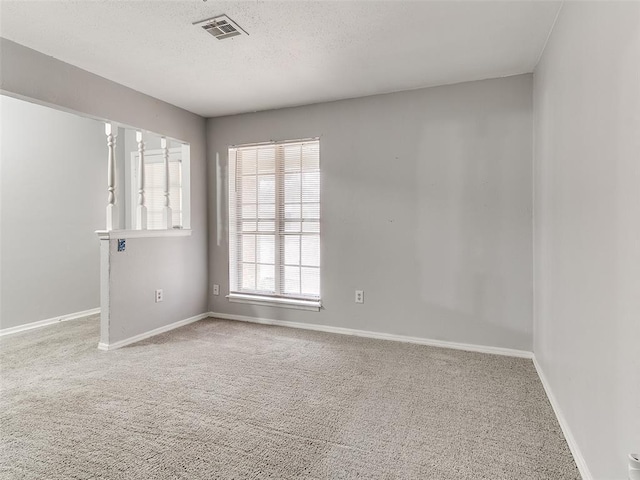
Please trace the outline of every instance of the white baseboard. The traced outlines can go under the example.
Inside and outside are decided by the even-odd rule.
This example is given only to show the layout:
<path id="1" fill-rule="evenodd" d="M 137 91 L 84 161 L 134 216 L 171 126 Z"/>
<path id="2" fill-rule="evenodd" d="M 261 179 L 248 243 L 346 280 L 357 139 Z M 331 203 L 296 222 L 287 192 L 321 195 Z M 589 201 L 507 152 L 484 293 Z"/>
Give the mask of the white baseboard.
<path id="1" fill-rule="evenodd" d="M 55 317 L 22 325 L 3 329 L 0 329 L 0 336 L 3 336 L 33 329 L 38 328 L 57 323 L 86 317 L 100 313 L 100 307 L 91 309 L 70 314 Z"/>
<path id="2" fill-rule="evenodd" d="M 120 341 L 108 344 L 102 343 L 102 342 L 98 344 L 98 349 L 106 351 L 111 351 L 143 340 L 172 330 L 209 317 L 209 313 L 203 313 L 189 318 L 172 323 L 168 325 L 151 330 Z"/>
<path id="3" fill-rule="evenodd" d="M 331 326 L 278 320 L 261 318 L 239 315 L 209 312 L 209 317 L 247 322 L 302 329 L 333 333 L 369 338 L 387 340 L 461 350 L 484 353 L 533 359 L 533 353 L 528 351 L 496 347 L 460 343 L 394 334 L 376 332 Z"/>
<path id="4" fill-rule="evenodd" d="M 593 480 L 593 477 L 590 472 L 583 456 L 564 416 L 547 380 L 542 370 L 542 369 L 534 355 L 533 360 L 534 365 L 557 419 L 577 466 L 580 474 L 583 480 Z"/>

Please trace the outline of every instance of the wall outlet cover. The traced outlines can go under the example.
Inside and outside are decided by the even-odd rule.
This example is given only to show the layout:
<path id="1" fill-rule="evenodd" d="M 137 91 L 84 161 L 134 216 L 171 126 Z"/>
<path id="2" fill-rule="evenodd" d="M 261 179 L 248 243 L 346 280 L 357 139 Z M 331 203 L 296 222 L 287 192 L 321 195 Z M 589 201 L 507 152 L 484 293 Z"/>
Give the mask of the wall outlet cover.
<path id="1" fill-rule="evenodd" d="M 219 295 L 219 285 L 215 284 L 213 286 L 213 295 Z"/>

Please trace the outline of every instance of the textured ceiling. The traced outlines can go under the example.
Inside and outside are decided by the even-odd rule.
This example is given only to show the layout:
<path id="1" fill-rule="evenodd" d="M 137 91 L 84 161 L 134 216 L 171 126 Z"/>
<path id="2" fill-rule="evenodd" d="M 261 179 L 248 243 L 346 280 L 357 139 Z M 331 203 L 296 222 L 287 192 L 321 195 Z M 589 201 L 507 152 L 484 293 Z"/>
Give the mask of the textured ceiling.
<path id="1" fill-rule="evenodd" d="M 91 1 L 4 1 L 0 1 L 0 35 L 14 41 L 104 77 L 204 116 L 214 116 L 290 106 L 523 73 L 532 71 L 552 27 L 560 2 L 550 1 L 492 1 L 288 2 L 219 2 L 212 0 L 136 1 L 99 0 Z M 218 40 L 191 24 L 225 12 L 251 35 Z"/>

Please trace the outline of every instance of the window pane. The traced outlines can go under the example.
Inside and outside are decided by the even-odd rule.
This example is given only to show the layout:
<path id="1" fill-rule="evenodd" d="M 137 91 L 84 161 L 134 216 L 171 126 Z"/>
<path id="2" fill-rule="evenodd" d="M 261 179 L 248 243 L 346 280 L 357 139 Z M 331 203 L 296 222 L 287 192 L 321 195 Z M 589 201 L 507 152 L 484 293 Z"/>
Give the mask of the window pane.
<path id="1" fill-rule="evenodd" d="M 258 150 L 258 173 L 275 173 L 275 145 L 274 147 L 260 148 Z"/>
<path id="2" fill-rule="evenodd" d="M 248 176 L 246 177 L 242 177 L 242 203 L 256 203 L 256 176 Z"/>
<path id="3" fill-rule="evenodd" d="M 170 161 L 169 167 L 170 169 L 170 205 L 172 209 L 172 226 L 182 226 L 182 165 L 180 160 L 176 159 L 175 161 Z"/>
<path id="4" fill-rule="evenodd" d="M 301 205 L 299 204 L 286 204 L 285 207 L 285 218 L 288 219 L 300 219 L 301 217 Z"/>
<path id="5" fill-rule="evenodd" d="M 319 188 L 320 176 L 319 172 L 313 172 L 309 173 L 302 173 L 302 202 L 319 202 Z"/>
<path id="6" fill-rule="evenodd" d="M 258 263 L 262 263 L 275 264 L 275 237 L 270 235 L 257 235 L 257 259 Z"/>
<path id="7" fill-rule="evenodd" d="M 300 267 L 284 266 L 284 294 L 300 294 Z"/>
<path id="8" fill-rule="evenodd" d="M 292 222 L 286 221 L 285 224 L 285 232 L 300 232 L 301 224 L 300 222 Z"/>
<path id="9" fill-rule="evenodd" d="M 285 258 L 285 264 L 292 265 L 299 265 L 300 259 L 300 236 L 288 235 L 284 236 Z"/>
<path id="10" fill-rule="evenodd" d="M 262 175 L 258 177 L 258 203 L 275 203 L 275 175 Z"/>
<path id="11" fill-rule="evenodd" d="M 302 231 L 308 233 L 319 233 L 320 231 L 320 227 L 319 222 L 315 221 L 304 221 L 302 225 Z"/>
<path id="12" fill-rule="evenodd" d="M 255 271 L 256 273 L 255 264 L 249 263 L 242 263 L 242 288 L 246 289 L 255 290 L 256 288 L 256 278 Z"/>
<path id="13" fill-rule="evenodd" d="M 267 291 L 271 292 L 275 291 L 275 269 L 273 265 L 262 265 L 258 265 L 257 285 L 257 289 L 263 291 Z"/>
<path id="14" fill-rule="evenodd" d="M 320 287 L 319 268 L 309 268 L 301 267 L 301 293 L 304 295 L 319 296 L 320 292 Z"/>
<path id="15" fill-rule="evenodd" d="M 258 223 L 258 231 L 263 232 L 275 232 L 275 222 L 271 221 L 261 221 L 259 222 Z"/>
<path id="16" fill-rule="evenodd" d="M 149 229 L 158 229 L 162 228 L 162 212 L 160 212 L 156 211 L 156 212 L 148 210 L 147 215 L 147 225 Z"/>
<path id="17" fill-rule="evenodd" d="M 176 210 L 176 208 L 172 209 L 172 225 L 175 226 L 182 226 L 182 211 L 180 210 Z"/>
<path id="18" fill-rule="evenodd" d="M 319 150 L 317 142 L 312 144 L 306 144 L 302 146 L 302 170 L 308 171 L 309 170 L 315 170 L 319 169 Z"/>
<path id="19" fill-rule="evenodd" d="M 275 217 L 275 205 L 273 204 L 260 204 L 258 207 L 258 214 L 259 218 L 264 219 L 274 219 Z"/>
<path id="20" fill-rule="evenodd" d="M 306 203 L 302 205 L 303 218 L 308 219 L 320 219 L 320 203 L 314 203 L 306 204 Z"/>
<path id="21" fill-rule="evenodd" d="M 284 147 L 285 172 L 298 171 L 300 170 L 300 157 L 301 149 L 300 145 L 290 145 Z"/>
<path id="22" fill-rule="evenodd" d="M 293 203 L 301 201 L 301 191 L 300 174 L 296 173 L 294 174 L 285 174 L 285 203 Z"/>
<path id="23" fill-rule="evenodd" d="M 147 207 L 148 214 L 153 211 L 159 214 L 161 219 L 162 212 L 164 205 L 164 198 L 163 191 L 157 188 L 145 188 L 145 203 Z"/>
<path id="24" fill-rule="evenodd" d="M 144 169 L 145 171 L 145 202 L 147 209 L 147 229 L 161 229 L 165 228 L 163 210 L 165 203 L 165 172 L 164 159 L 155 154 L 150 154 L 145 159 Z M 182 225 L 182 191 L 181 164 L 179 159 L 175 154 L 171 153 L 169 167 L 169 178 L 170 206 L 172 209 L 172 221 L 169 228 L 178 225 Z M 139 174 L 136 166 L 136 182 Z"/>
<path id="25" fill-rule="evenodd" d="M 301 261 L 302 265 L 311 266 L 320 266 L 320 244 L 319 235 L 305 235 L 300 237 L 301 239 Z"/>
<path id="26" fill-rule="evenodd" d="M 256 222 L 250 222 L 244 221 L 246 222 L 242 222 L 242 231 L 245 232 L 255 232 L 256 230 Z"/>
<path id="27" fill-rule="evenodd" d="M 241 175 L 256 174 L 256 150 L 241 150 L 238 152 L 238 156 L 241 167 Z"/>
<path id="28" fill-rule="evenodd" d="M 245 219 L 255 219 L 256 217 L 256 205 L 254 204 L 249 204 L 245 205 L 242 205 L 242 218 Z"/>
<path id="29" fill-rule="evenodd" d="M 255 262 L 256 260 L 255 250 L 256 244 L 256 237 L 253 235 L 242 235 L 242 261 L 247 262 Z"/>

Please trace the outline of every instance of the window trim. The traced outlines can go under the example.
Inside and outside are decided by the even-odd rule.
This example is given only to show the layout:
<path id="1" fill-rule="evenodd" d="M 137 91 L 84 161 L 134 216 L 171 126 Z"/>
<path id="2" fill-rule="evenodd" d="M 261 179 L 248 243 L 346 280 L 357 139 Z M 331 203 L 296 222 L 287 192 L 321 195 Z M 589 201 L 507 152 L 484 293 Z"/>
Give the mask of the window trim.
<path id="1" fill-rule="evenodd" d="M 275 280 L 276 292 L 272 294 L 266 293 L 246 291 L 232 291 L 226 297 L 230 303 L 240 303 L 264 306 L 279 307 L 313 311 L 319 311 L 322 307 L 322 261 L 318 267 L 320 274 L 320 293 L 318 298 L 300 298 L 285 296 L 280 293 L 282 268 L 284 268 L 284 260 L 280 259 L 280 265 L 275 265 Z M 268 146 L 281 146 L 295 144 L 303 144 L 309 142 L 317 142 L 319 148 L 320 136 L 278 141 L 271 141 L 231 145 L 227 146 L 227 156 L 232 149 L 237 151 Z M 276 199 L 275 206 L 276 210 L 275 223 L 274 248 L 277 253 L 282 251 L 279 244 L 280 236 L 277 232 L 283 231 L 280 222 L 284 207 L 284 201 L 279 197 L 283 179 L 278 176 L 276 167 L 275 184 Z M 228 216 L 227 227 L 227 238 L 228 244 L 232 242 L 230 224 L 233 220 L 230 212 L 232 191 L 229 187 L 227 199 Z M 232 259 L 229 254 L 228 261 L 229 273 L 228 278 L 231 282 L 230 268 Z M 284 158 L 278 159 L 278 149 L 276 149 L 276 166 L 279 162 L 284 162 Z M 236 205 L 242 201 L 237 192 Z M 235 231 L 242 231 L 241 226 L 238 222 Z M 320 198 L 319 203 L 322 211 L 322 199 Z M 322 216 L 318 221 L 322 225 Z M 227 159 L 230 165 L 229 156 Z M 236 176 L 235 181 L 239 181 Z M 321 228 L 319 233 L 321 237 Z"/>
<path id="2" fill-rule="evenodd" d="M 312 142 L 319 141 L 321 137 L 317 136 L 315 137 L 310 137 L 298 139 L 278 140 L 274 140 L 262 142 L 249 143 L 245 144 L 236 144 L 228 146 L 227 151 L 230 149 L 246 149 L 253 148 L 263 146 L 291 144 Z"/>
<path id="3" fill-rule="evenodd" d="M 278 307 L 312 311 L 320 311 L 322 304 L 321 300 L 306 300 L 265 295 L 261 295 L 240 293 L 229 293 L 226 297 L 230 303 L 239 303 L 273 307 Z"/>

